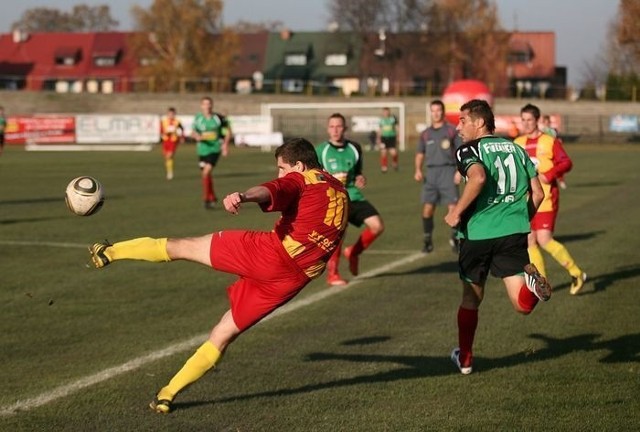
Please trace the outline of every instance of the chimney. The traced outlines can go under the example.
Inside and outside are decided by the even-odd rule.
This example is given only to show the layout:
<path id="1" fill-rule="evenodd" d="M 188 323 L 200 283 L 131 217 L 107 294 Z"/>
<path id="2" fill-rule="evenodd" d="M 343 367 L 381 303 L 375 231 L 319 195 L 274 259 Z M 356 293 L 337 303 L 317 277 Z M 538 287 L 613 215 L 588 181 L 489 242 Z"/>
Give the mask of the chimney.
<path id="1" fill-rule="evenodd" d="M 20 29 L 14 29 L 12 33 L 13 41 L 13 42 L 17 44 L 20 43 L 25 42 L 28 40 L 29 36 L 28 32 L 25 31 Z"/>
<path id="2" fill-rule="evenodd" d="M 289 29 L 285 28 L 283 28 L 280 32 L 280 36 L 282 40 L 289 40 L 291 36 L 291 32 Z"/>

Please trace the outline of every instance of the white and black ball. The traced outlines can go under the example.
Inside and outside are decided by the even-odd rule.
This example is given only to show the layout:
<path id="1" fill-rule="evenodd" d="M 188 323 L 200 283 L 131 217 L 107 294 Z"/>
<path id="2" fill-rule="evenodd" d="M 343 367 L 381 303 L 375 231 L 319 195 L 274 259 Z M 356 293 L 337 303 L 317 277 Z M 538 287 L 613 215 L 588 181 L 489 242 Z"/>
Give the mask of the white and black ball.
<path id="1" fill-rule="evenodd" d="M 88 176 L 81 176 L 70 181 L 66 189 L 65 196 L 66 206 L 75 214 L 81 216 L 89 216 L 94 214 L 100 210 L 104 202 L 104 190 L 100 182 L 95 178 Z"/>

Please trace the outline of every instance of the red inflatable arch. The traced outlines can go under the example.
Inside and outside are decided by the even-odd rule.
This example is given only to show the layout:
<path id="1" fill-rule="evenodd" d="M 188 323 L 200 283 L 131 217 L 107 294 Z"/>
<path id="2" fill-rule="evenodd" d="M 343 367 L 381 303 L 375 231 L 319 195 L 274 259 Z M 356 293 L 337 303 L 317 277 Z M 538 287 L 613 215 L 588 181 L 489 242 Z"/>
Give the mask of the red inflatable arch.
<path id="1" fill-rule="evenodd" d="M 452 124 L 457 125 L 459 120 L 459 114 L 460 108 L 463 104 L 472 99 L 480 99 L 485 100 L 493 107 L 493 96 L 490 89 L 484 82 L 477 80 L 459 80 L 453 82 L 446 87 L 443 93 L 442 99 L 445 106 L 445 115 L 447 120 Z"/>

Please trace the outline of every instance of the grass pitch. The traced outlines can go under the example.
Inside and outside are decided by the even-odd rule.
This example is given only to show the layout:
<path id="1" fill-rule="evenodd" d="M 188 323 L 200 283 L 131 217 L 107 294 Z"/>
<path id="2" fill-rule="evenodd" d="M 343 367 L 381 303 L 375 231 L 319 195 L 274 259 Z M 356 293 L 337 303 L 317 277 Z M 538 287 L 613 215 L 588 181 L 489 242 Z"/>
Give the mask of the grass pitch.
<path id="1" fill-rule="evenodd" d="M 270 229 L 276 217 L 247 205 L 236 218 L 220 210 L 203 210 L 193 146 L 178 149 L 175 180 L 165 181 L 160 151 L 146 153 L 30 152 L 8 147 L 0 159 L 0 302 L 2 309 L 0 340 L 0 430 L 111 431 L 273 431 L 576 430 L 640 430 L 640 313 L 636 290 L 640 281 L 638 175 L 639 148 L 634 146 L 570 145 L 567 149 L 575 162 L 560 200 L 562 208 L 556 234 L 590 277 L 580 296 L 568 295 L 569 276 L 547 255 L 547 269 L 556 293 L 526 318 L 513 312 L 499 280 L 490 278 L 476 336 L 474 374 L 461 377 L 447 356 L 457 341 L 455 318 L 461 290 L 454 255 L 449 251 L 442 207 L 437 212 L 435 253 L 411 258 L 421 248 L 420 187 L 412 179 L 412 152 L 403 153 L 400 172 L 379 173 L 376 153 L 365 153 L 365 169 L 370 182 L 364 194 L 382 213 L 388 230 L 362 257 L 361 268 L 368 276 L 345 290 L 329 293 L 323 277 L 313 282 L 293 302 L 300 307 L 255 326 L 233 344 L 218 367 L 180 395 L 173 414 L 160 417 L 146 407 L 156 391 L 173 375 L 228 306 L 224 289 L 234 278 L 191 263 L 155 264 L 123 261 L 100 271 L 87 268 L 87 245 L 106 238 L 113 241 L 142 236 L 188 236 L 230 228 Z M 272 154 L 236 148 L 216 169 L 216 187 L 220 196 L 271 179 L 276 173 Z M 64 206 L 63 192 L 69 179 L 88 174 L 101 180 L 107 193 L 104 208 L 91 218 L 74 217 Z M 351 227 L 347 242 L 354 240 L 358 230 Z"/>

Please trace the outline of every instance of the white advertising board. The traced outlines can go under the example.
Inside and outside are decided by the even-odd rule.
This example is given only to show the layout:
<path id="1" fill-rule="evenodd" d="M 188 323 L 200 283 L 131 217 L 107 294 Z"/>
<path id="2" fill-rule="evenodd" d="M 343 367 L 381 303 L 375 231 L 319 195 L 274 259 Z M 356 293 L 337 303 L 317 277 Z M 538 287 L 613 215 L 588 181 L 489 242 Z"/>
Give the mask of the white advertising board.
<path id="1" fill-rule="evenodd" d="M 351 116 L 351 130 L 354 132 L 362 132 L 367 133 L 379 129 L 380 116 Z"/>
<path id="2" fill-rule="evenodd" d="M 247 115 L 234 115 L 229 117 L 232 131 L 235 135 L 256 134 L 271 134 L 273 131 L 273 120 L 271 116 Z"/>
<path id="3" fill-rule="evenodd" d="M 88 144 L 97 143 L 101 144 L 114 143 L 151 143 L 158 142 L 160 138 L 160 118 L 158 115 L 146 114 L 115 114 L 111 115 L 76 115 L 76 142 L 80 144 Z"/>

